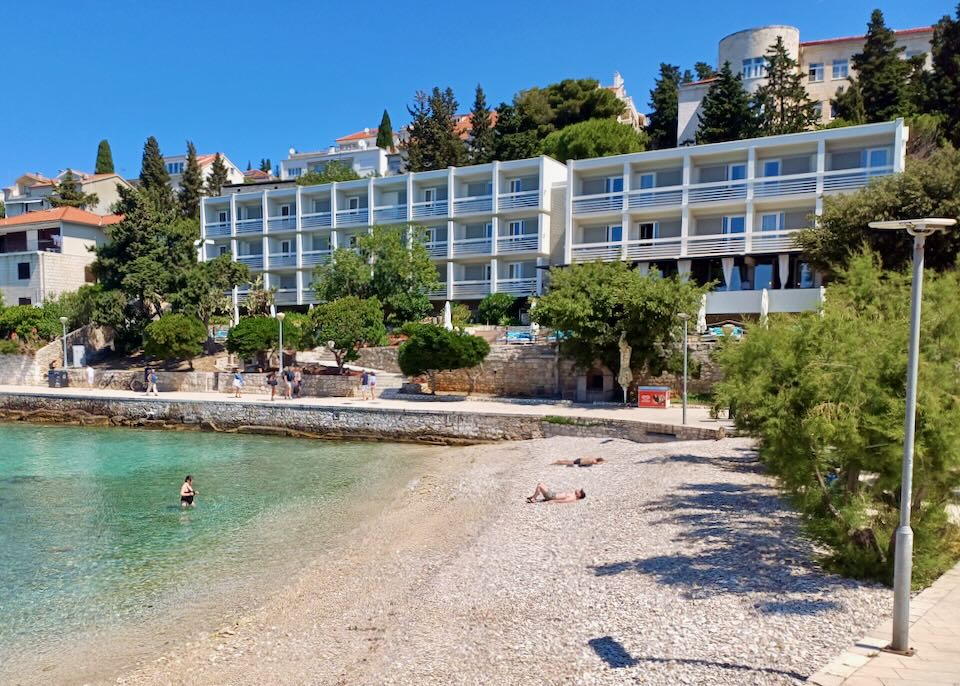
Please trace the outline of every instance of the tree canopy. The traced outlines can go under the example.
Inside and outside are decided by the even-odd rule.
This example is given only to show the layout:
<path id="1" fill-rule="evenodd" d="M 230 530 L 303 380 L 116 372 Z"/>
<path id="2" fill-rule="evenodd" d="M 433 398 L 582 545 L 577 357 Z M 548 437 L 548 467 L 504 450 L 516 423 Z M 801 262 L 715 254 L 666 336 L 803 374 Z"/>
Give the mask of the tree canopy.
<path id="1" fill-rule="evenodd" d="M 114 166 L 110 144 L 105 138 L 99 142 L 95 165 L 95 174 L 103 174 L 114 173 Z"/>
<path id="2" fill-rule="evenodd" d="M 933 69 L 931 82 L 933 91 L 931 97 L 937 111 L 943 118 L 946 135 L 953 145 L 960 147 L 960 2 L 956 9 L 956 19 L 946 15 L 936 24 L 932 41 L 931 54 Z"/>
<path id="3" fill-rule="evenodd" d="M 782 37 L 778 36 L 774 44 L 769 47 L 766 53 L 766 81 L 757 89 L 753 99 L 757 130 L 762 135 L 775 135 L 802 132 L 814 126 L 819 120 L 819 113 L 806 91 L 797 61 L 790 56 L 783 42 Z"/>
<path id="4" fill-rule="evenodd" d="M 394 133 L 390 117 L 388 111 L 384 109 L 380 124 L 377 130 L 376 146 L 385 150 L 391 150 L 394 146 Z"/>
<path id="5" fill-rule="evenodd" d="M 493 160 L 495 152 L 495 139 L 494 130 L 491 121 L 491 111 L 487 105 L 485 93 L 479 83 L 476 87 L 474 103 L 471 111 L 470 126 L 470 136 L 468 142 L 468 159 L 471 164 L 483 164 Z"/>
<path id="6" fill-rule="evenodd" d="M 661 63 L 654 87 L 650 92 L 650 100 L 649 105 L 651 112 L 647 129 L 650 140 L 651 148 L 656 149 L 673 148 L 677 146 L 679 85 L 682 80 L 679 67 L 665 63 Z"/>
<path id="7" fill-rule="evenodd" d="M 144 145 L 141 164 L 140 181 L 141 188 L 148 189 L 170 190 L 170 178 L 165 166 L 158 142 L 155 137 L 149 136 Z"/>
<path id="8" fill-rule="evenodd" d="M 541 152 L 560 161 L 598 157 L 644 151 L 648 137 L 645 133 L 635 131 L 632 127 L 610 119 L 593 119 L 568 126 L 547 136 L 541 144 Z"/>
<path id="9" fill-rule="evenodd" d="M 182 216 L 186 218 L 199 218 L 200 204 L 203 193 L 203 180 L 197 157 L 196 149 L 192 141 L 187 141 L 187 159 L 180 186 L 179 197 Z"/>
<path id="10" fill-rule="evenodd" d="M 229 330 L 225 346 L 229 352 L 237 355 L 242 359 L 256 359 L 259 367 L 266 370 L 267 366 L 266 353 L 276 350 L 279 343 L 279 323 L 275 318 L 264 316 L 242 317 L 239 322 Z"/>
<path id="11" fill-rule="evenodd" d="M 754 131 L 754 118 L 749 96 L 743 87 L 741 74 L 733 74 L 729 62 L 725 62 L 715 82 L 710 87 L 702 102 L 702 110 L 696 135 L 696 142 L 700 144 L 739 140 L 750 137 Z"/>
<path id="12" fill-rule="evenodd" d="M 477 310 L 476 319 L 479 323 L 506 326 L 512 321 L 511 313 L 518 298 L 508 293 L 499 292 L 489 294 L 482 299 L 478 305 Z"/>
<path id="13" fill-rule="evenodd" d="M 319 169 L 313 169 L 308 171 L 297 178 L 296 183 L 301 186 L 316 185 L 337 182 L 356 180 L 361 178 L 351 165 L 338 160 L 332 160 Z"/>
<path id="14" fill-rule="evenodd" d="M 386 337 L 383 312 L 376 298 L 359 298 L 355 296 L 348 296 L 318 305 L 311 310 L 310 317 L 313 324 L 312 339 L 319 345 L 333 344 L 331 351 L 334 355 L 341 375 L 345 364 L 357 360 L 359 347 L 381 345 Z"/>
<path id="15" fill-rule="evenodd" d="M 442 89 L 434 87 L 429 95 L 421 91 L 416 92 L 414 104 L 408 111 L 412 119 L 408 129 L 408 137 L 405 145 L 407 152 L 407 167 L 409 171 L 426 171 L 445 168 L 449 166 L 459 166 L 464 161 L 466 153 L 464 144 L 455 128 L 455 117 L 458 107 L 458 103 L 451 88 Z"/>
<path id="16" fill-rule="evenodd" d="M 398 364 L 405 375 L 412 376 L 429 375 L 432 392 L 436 394 L 436 375 L 442 371 L 474 367 L 482 363 L 490 351 L 490 346 L 484 339 L 459 331 L 449 331 L 439 326 L 427 324 L 419 324 L 406 327 L 410 337 L 400 347 L 398 354 Z"/>
<path id="17" fill-rule="evenodd" d="M 909 63 L 900 58 L 905 48 L 896 46 L 896 37 L 893 31 L 886 26 L 882 11 L 877 9 L 872 12 L 868 25 L 863 50 L 852 57 L 851 65 L 856 72 L 863 100 L 866 122 L 877 122 L 888 121 L 909 113 L 907 83 L 910 72 Z"/>
<path id="18" fill-rule="evenodd" d="M 220 153 L 216 153 L 213 161 L 211 165 L 211 170 L 206 182 L 206 193 L 210 196 L 220 196 L 223 187 L 228 182 L 229 176 L 227 168 Z"/>
<path id="19" fill-rule="evenodd" d="M 199 319 L 183 314 L 167 313 L 146 326 L 144 333 L 144 352 L 151 357 L 167 360 L 188 360 L 190 369 L 193 369 L 192 359 L 202 353 L 203 345 L 207 338 L 207 329 Z"/>
<path id="20" fill-rule="evenodd" d="M 54 193 L 49 197 L 49 201 L 53 207 L 73 207 L 81 209 L 85 209 L 90 206 L 98 204 L 98 196 L 93 193 L 84 193 L 80 184 L 74 176 L 71 170 L 67 170 L 61 181 L 57 184 Z"/>

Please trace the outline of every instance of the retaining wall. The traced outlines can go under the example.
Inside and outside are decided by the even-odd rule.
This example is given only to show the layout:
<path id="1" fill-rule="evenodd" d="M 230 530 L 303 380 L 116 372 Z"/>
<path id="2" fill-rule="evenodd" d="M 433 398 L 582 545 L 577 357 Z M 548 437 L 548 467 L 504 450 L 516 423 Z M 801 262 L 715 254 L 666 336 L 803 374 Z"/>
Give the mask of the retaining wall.
<path id="1" fill-rule="evenodd" d="M 192 392 L 233 393 L 232 380 L 233 376 L 232 372 L 175 372 L 157 371 L 159 392 L 179 391 Z M 302 395 L 313 397 L 348 397 L 359 394 L 360 376 L 304 375 Z M 97 387 L 105 377 L 113 378 L 110 388 L 121 389 L 128 389 L 132 379 L 143 380 L 143 371 L 117 371 L 95 369 L 93 387 Z M 265 373 L 248 373 L 243 375 L 244 381 L 243 394 L 269 393 Z M 69 385 L 73 387 L 84 388 L 90 387 L 85 369 L 68 369 Z M 278 378 L 277 392 L 282 394 L 283 382 Z"/>

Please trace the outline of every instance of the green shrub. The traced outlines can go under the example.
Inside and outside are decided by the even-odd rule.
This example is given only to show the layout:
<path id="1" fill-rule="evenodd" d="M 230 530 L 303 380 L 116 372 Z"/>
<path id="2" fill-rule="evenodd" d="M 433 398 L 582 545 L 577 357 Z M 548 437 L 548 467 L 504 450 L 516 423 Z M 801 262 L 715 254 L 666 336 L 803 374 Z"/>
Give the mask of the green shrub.
<path id="1" fill-rule="evenodd" d="M 504 326 L 509 325 L 512 321 L 511 313 L 518 298 L 507 293 L 491 293 L 482 299 L 478 305 L 476 318 L 478 322 L 483 324 Z"/>
<path id="2" fill-rule="evenodd" d="M 144 334 L 144 352 L 150 356 L 165 360 L 178 359 L 187 359 L 192 370 L 192 358 L 201 354 L 207 338 L 207 329 L 199 319 L 185 315 L 167 313 L 146 326 Z"/>
<path id="3" fill-rule="evenodd" d="M 439 326 L 421 324 L 404 327 L 410 338 L 401 345 L 398 354 L 398 363 L 404 374 L 410 376 L 429 375 L 432 393 L 436 394 L 436 374 L 441 371 L 474 367 L 482 363 L 490 350 L 490 346 L 484 339 L 458 331 L 449 331 Z"/>

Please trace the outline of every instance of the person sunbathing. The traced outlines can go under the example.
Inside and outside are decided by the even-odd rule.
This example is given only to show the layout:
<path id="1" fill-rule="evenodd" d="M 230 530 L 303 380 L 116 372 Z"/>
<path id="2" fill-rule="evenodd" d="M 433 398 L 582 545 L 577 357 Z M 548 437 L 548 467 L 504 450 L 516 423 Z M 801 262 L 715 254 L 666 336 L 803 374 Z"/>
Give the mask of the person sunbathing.
<path id="1" fill-rule="evenodd" d="M 602 457 L 583 457 L 572 460 L 558 460 L 550 464 L 553 465 L 586 467 L 588 467 L 604 463 L 605 459 Z"/>
<path id="2" fill-rule="evenodd" d="M 528 503 L 543 502 L 558 503 L 573 503 L 587 496 L 583 488 L 567 492 L 560 492 L 552 490 L 542 483 L 538 483 L 534 493 L 526 499 Z M 538 501 L 538 496 L 543 499 Z"/>

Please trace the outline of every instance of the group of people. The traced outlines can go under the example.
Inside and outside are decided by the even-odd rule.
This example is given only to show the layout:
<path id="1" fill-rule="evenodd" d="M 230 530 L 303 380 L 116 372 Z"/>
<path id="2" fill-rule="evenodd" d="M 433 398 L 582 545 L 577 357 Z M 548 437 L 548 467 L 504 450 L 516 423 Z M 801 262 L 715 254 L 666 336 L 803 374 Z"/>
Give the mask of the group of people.
<path id="1" fill-rule="evenodd" d="M 574 503 L 585 498 L 587 494 L 583 488 L 579 488 L 572 491 L 558 491 L 551 488 L 542 482 L 537 484 L 534 493 L 526 498 L 528 503 L 545 502 L 556 504 Z M 555 465 L 573 467 L 591 467 L 605 462 L 604 457 L 582 457 L 572 460 L 557 460 L 551 464 Z"/>
<path id="2" fill-rule="evenodd" d="M 360 390 L 362 399 L 375 399 L 377 380 L 376 373 L 371 370 L 363 370 L 361 377 L 361 385 Z"/>
<path id="3" fill-rule="evenodd" d="M 144 371 L 144 384 L 146 388 L 146 395 L 148 396 L 152 394 L 158 397 L 159 393 L 157 388 L 158 376 L 156 369 L 152 367 L 146 367 Z"/>
<path id="4" fill-rule="evenodd" d="M 272 371 L 268 373 L 266 381 L 270 389 L 270 398 L 272 402 L 275 399 L 278 385 L 282 384 L 283 397 L 287 399 L 299 398 L 302 392 L 303 378 L 302 368 L 296 367 L 284 367 L 279 374 L 279 379 L 277 372 Z"/>

